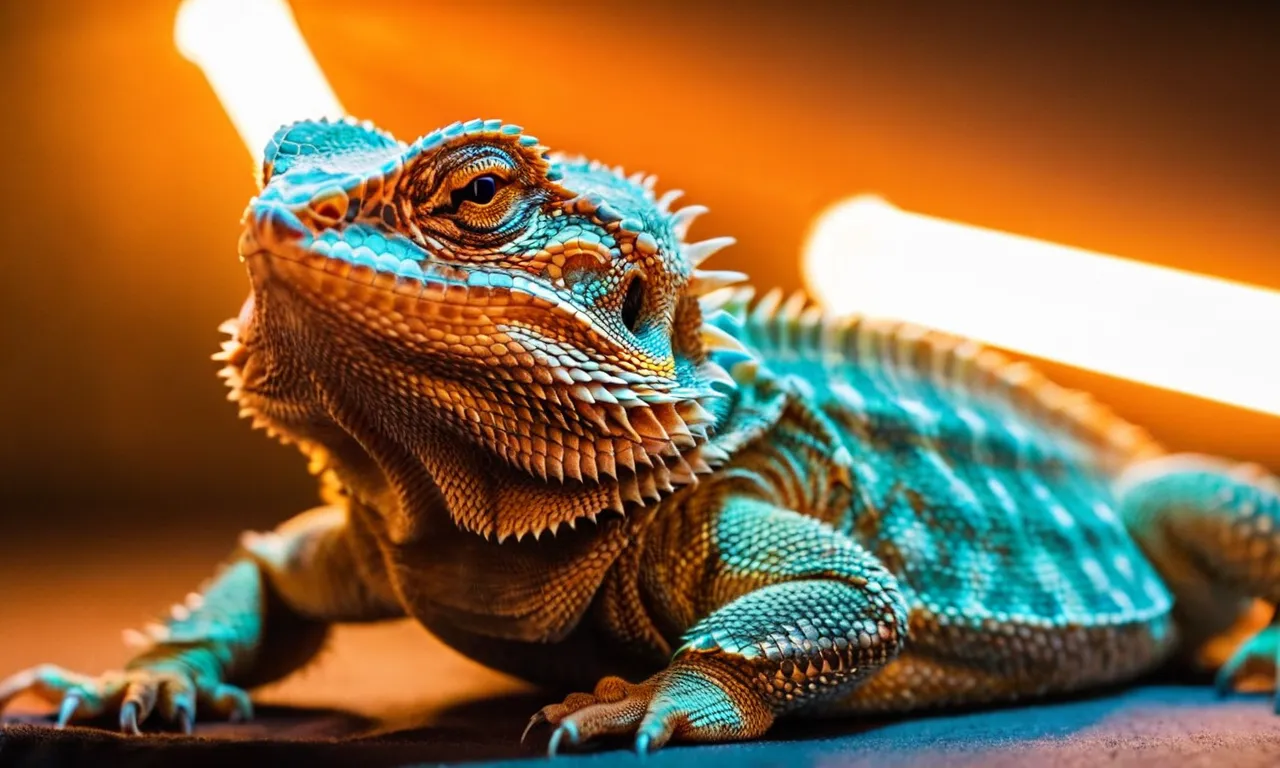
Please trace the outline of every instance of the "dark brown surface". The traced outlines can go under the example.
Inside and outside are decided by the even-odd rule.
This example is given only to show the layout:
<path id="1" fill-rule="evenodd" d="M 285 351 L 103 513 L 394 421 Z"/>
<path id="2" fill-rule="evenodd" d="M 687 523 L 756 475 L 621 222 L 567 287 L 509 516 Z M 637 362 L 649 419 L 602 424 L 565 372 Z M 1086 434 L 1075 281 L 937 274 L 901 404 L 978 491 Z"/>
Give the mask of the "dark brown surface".
<path id="1" fill-rule="evenodd" d="M 526 747 L 517 742 L 525 721 L 550 696 L 459 657 L 415 625 L 403 623 L 340 628 L 318 662 L 295 677 L 256 693 L 260 718 L 249 724 L 199 723 L 195 738 L 156 734 L 133 740 L 81 727 L 58 733 L 48 727 L 50 707 L 31 697 L 20 699 L 0 737 L 0 765 L 161 765 L 405 765 L 414 763 L 539 759 L 547 734 L 535 732 Z M 784 724 L 759 743 L 671 748 L 651 758 L 654 765 L 695 765 L 710 760 L 749 764 L 917 766 L 952 765 L 1190 765 L 1273 766 L 1280 760 L 1280 723 L 1267 698 L 1254 695 L 1216 701 L 1207 686 L 1168 681 L 1076 699 L 1015 708 L 884 721 L 850 720 Z M 0 541 L 0 584 L 6 584 L 0 639 L 0 674 L 45 661 L 92 672 L 118 665 L 127 657 L 118 635 L 125 626 L 138 626 L 208 575 L 235 531 L 211 512 L 200 527 L 171 526 L 144 536 L 114 534 L 102 523 L 57 540 Z M 611 748 L 573 759 L 607 764 L 636 758 Z"/>
<path id="2" fill-rule="evenodd" d="M 606 765 L 704 766 L 708 764 L 814 766 L 874 766 L 878 768 L 1069 766 L 1073 768 L 1112 766 L 1271 768 L 1280 763 L 1280 722 L 1257 696 L 1227 703 L 1215 702 L 1204 687 L 1150 686 L 1103 697 L 973 714 L 955 714 L 896 721 L 786 724 L 756 743 L 672 746 L 642 761 L 616 742 L 586 755 L 559 755 L 559 763 Z M 301 722 L 332 724 L 333 715 L 279 711 L 266 714 L 292 741 L 244 737 L 231 740 L 212 727 L 196 738 L 150 736 L 131 740 L 102 732 L 61 733 L 18 724 L 0 732 L 0 764 L 33 764 L 42 759 L 82 765 L 312 765 L 382 766 L 483 761 L 488 765 L 546 760 L 538 753 L 545 735 L 535 733 L 525 747 L 509 732 L 523 724 L 526 698 L 483 702 L 441 716 L 433 726 L 380 736 L 336 741 L 298 740 Z"/>

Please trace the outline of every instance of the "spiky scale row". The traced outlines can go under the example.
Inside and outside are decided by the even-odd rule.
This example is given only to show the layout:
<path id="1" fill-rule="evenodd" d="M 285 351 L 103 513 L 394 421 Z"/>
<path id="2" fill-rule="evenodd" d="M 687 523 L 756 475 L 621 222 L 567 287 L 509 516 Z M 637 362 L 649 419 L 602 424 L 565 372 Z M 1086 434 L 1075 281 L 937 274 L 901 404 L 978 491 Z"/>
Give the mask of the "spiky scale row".
<path id="1" fill-rule="evenodd" d="M 1006 401 L 1027 419 L 1072 436 L 1110 469 L 1162 454 L 1164 449 L 1145 431 L 1120 418 L 1086 393 L 1068 390 L 1053 383 L 1026 363 L 1012 361 L 1005 355 L 964 338 L 903 321 L 858 315 L 836 316 L 824 314 L 799 291 L 788 296 L 775 288 L 753 303 L 750 288 L 739 288 L 715 295 L 715 304 L 740 318 L 747 343 L 767 359 L 816 359 L 837 365 L 886 366 L 912 372 L 931 383 Z"/>

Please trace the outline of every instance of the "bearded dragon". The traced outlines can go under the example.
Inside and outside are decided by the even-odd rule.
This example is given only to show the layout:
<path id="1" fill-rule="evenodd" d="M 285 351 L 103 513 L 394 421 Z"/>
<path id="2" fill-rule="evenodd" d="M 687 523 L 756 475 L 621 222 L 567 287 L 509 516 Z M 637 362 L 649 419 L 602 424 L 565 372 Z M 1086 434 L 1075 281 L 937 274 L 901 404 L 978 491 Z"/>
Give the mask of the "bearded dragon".
<path id="1" fill-rule="evenodd" d="M 249 203 L 238 248 L 253 289 L 217 358 L 241 416 L 302 451 L 321 480 L 323 504 L 266 533 L 247 534 L 214 578 L 147 633 L 143 649 L 122 670 L 92 677 L 46 664 L 0 682 L 0 706 L 27 689 L 59 703 L 58 724 L 109 714 L 132 733 L 153 714 L 190 732 L 195 715 L 249 717 L 248 688 L 290 674 L 317 653 L 331 624 L 409 617 L 479 662 L 561 690 L 588 689 L 538 711 L 530 724 L 550 727 L 549 751 L 617 734 L 644 753 L 674 740 L 713 741 L 758 738 L 780 717 L 924 709 L 1026 699 L 1124 681 L 1186 654 L 1231 623 L 1251 598 L 1280 599 L 1280 483 L 1257 466 L 1166 452 L 1151 436 L 1090 399 L 974 342 L 899 321 L 826 315 L 800 295 L 753 297 L 741 273 L 704 269 L 703 262 L 732 239 L 687 240 L 700 205 L 671 210 L 679 191 L 656 196 L 652 177 L 552 153 L 520 128 L 489 119 L 454 124 L 406 144 L 364 122 L 303 121 L 280 129 L 265 150 L 260 194 Z M 1275 625 L 1248 641 L 1218 673 L 1227 690 L 1247 662 L 1276 666 Z"/>

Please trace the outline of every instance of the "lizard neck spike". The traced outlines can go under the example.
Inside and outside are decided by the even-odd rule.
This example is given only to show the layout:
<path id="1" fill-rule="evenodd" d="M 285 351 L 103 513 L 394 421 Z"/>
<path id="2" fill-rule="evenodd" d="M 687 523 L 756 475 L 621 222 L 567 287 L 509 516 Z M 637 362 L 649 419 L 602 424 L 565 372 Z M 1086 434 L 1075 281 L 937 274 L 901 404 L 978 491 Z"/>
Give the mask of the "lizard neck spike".
<path id="1" fill-rule="evenodd" d="M 704 261 L 711 256 L 736 242 L 735 238 L 723 236 L 684 245 L 685 254 L 691 265 L 696 268 Z"/>
<path id="2" fill-rule="evenodd" d="M 670 214 L 670 205 L 683 195 L 683 190 L 673 189 L 665 193 L 655 201 L 655 205 L 658 211 L 663 214 Z M 683 236 L 681 232 L 676 235 Z"/>
<path id="3" fill-rule="evenodd" d="M 694 221 L 700 216 L 708 212 L 709 209 L 705 206 L 699 205 L 691 205 L 682 208 L 674 212 L 671 216 L 670 220 L 672 229 L 676 236 L 683 240 L 687 235 L 688 230 Z"/>
<path id="4" fill-rule="evenodd" d="M 746 274 L 735 271 L 723 271 L 697 270 L 691 275 L 688 290 L 689 295 L 701 297 L 723 288 L 741 283 L 749 279 Z"/>
<path id="5" fill-rule="evenodd" d="M 727 286 L 697 296 L 702 313 L 705 317 L 713 315 L 730 307 L 737 298 L 741 288 L 736 286 Z"/>

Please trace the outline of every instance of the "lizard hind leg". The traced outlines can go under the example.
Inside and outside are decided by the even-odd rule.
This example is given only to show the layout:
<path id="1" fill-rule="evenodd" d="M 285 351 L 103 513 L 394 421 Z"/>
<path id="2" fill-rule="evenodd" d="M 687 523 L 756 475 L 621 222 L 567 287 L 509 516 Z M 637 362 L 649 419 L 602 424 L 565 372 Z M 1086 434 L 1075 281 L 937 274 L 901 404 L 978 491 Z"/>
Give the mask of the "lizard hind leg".
<path id="1" fill-rule="evenodd" d="M 1190 455 L 1173 455 L 1137 464 L 1120 477 L 1117 490 L 1126 523 L 1175 594 L 1180 627 L 1191 648 L 1228 627 L 1255 597 L 1277 605 L 1280 601 L 1280 480 L 1254 464 L 1234 464 L 1217 458 Z M 1275 621 L 1243 644 L 1217 672 L 1218 691 L 1229 693 L 1246 674 L 1265 672 L 1280 686 L 1280 624 Z"/>

